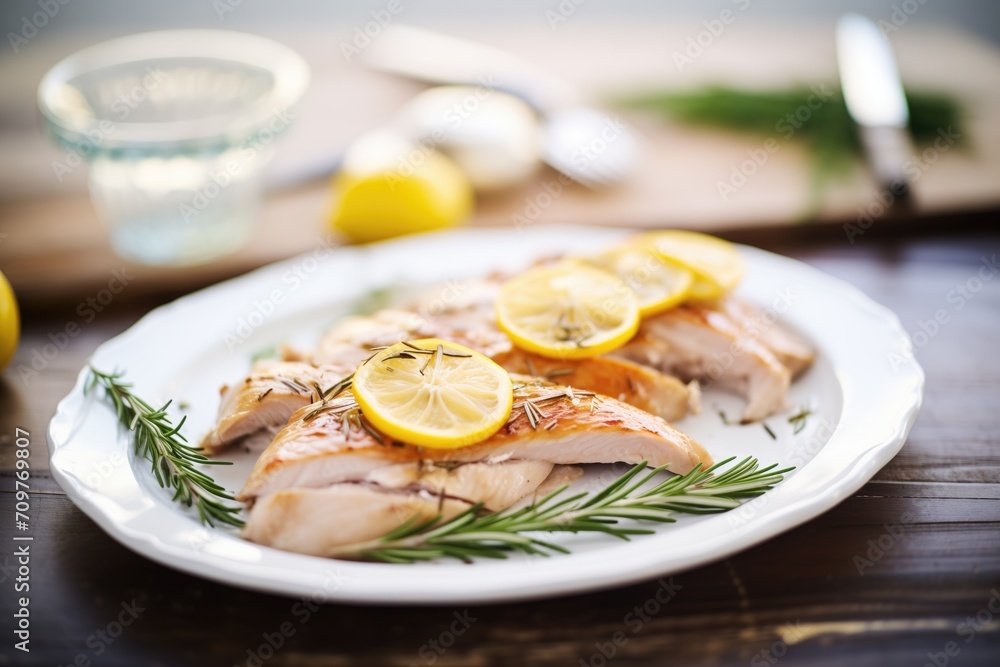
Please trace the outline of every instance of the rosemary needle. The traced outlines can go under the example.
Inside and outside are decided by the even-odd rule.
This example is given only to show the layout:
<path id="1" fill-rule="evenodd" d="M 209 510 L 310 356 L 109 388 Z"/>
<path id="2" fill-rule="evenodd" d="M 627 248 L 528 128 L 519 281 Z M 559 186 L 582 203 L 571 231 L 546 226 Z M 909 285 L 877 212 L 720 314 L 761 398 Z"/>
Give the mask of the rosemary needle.
<path id="1" fill-rule="evenodd" d="M 90 366 L 91 377 L 86 386 L 85 393 L 100 385 L 113 404 L 119 421 L 133 432 L 135 453 L 150 461 L 154 475 L 160 486 L 174 489 L 173 500 L 189 507 L 195 505 L 202 523 L 213 526 L 215 521 L 239 527 L 245 523 L 237 516 L 241 508 L 224 502 L 234 500 L 233 496 L 195 465 L 230 465 L 231 463 L 207 458 L 199 448 L 191 446 L 179 432 L 186 420 L 186 415 L 175 426 L 168 417 L 166 412 L 170 402 L 157 409 L 132 393 L 132 385 L 122 381 L 123 372 L 106 373 Z"/>
<path id="2" fill-rule="evenodd" d="M 793 434 L 798 434 L 805 429 L 807 418 L 812 414 L 812 410 L 807 408 L 802 408 L 799 413 L 788 418 L 788 422 L 794 426 Z"/>

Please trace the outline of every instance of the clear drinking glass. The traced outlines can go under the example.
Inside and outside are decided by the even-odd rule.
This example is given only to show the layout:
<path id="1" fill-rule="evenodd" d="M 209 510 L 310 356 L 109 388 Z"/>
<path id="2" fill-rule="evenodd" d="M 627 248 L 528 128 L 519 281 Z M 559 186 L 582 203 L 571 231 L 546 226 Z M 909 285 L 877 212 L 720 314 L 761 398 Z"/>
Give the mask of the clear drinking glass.
<path id="1" fill-rule="evenodd" d="M 270 160 L 279 137 L 292 126 L 310 75 L 305 61 L 293 51 L 273 41 L 247 34 L 209 30 L 175 30 L 138 34 L 89 47 L 59 62 L 39 83 L 38 102 L 48 131 L 66 150 L 66 159 L 56 170 L 89 162 L 90 192 L 96 208 L 109 227 L 113 246 L 119 254 L 150 264 L 188 264 L 208 261 L 239 248 L 252 232 L 260 208 L 262 167 Z"/>

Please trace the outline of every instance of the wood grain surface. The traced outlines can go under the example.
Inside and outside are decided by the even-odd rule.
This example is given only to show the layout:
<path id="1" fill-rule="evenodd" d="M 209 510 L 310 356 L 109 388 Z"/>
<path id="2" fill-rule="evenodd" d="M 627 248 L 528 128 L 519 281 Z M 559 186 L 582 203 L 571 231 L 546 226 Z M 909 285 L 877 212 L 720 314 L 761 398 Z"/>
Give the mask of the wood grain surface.
<path id="1" fill-rule="evenodd" d="M 207 582 L 153 563 L 117 544 L 74 507 L 48 475 L 44 433 L 57 401 L 70 390 L 75 376 L 94 347 L 124 329 L 156 302 L 124 296 L 110 304 L 37 376 L 23 383 L 17 370 L 75 315 L 72 306 L 33 310 L 26 317 L 21 349 L 0 382 L 0 544 L 13 545 L 13 437 L 16 426 L 31 432 L 32 493 L 31 654 L 12 650 L 13 558 L 9 545 L 0 552 L 0 665 L 266 665 L 302 667 L 336 665 L 718 665 L 996 665 L 1000 663 L 1000 362 L 996 349 L 1000 323 L 1000 276 L 973 290 L 977 268 L 1000 252 L 1000 233 L 979 232 L 865 236 L 852 246 L 841 240 L 761 244 L 800 259 L 856 285 L 896 311 L 912 336 L 941 309 L 949 318 L 916 352 L 927 373 L 925 405 L 905 447 L 868 485 L 830 512 L 773 540 L 731 558 L 672 577 L 673 597 L 664 605 L 655 600 L 663 584 L 655 581 L 584 595 L 527 603 L 453 608 L 321 606 Z M 117 619 L 138 616 L 117 635 Z M 956 299 L 953 291 L 962 284 L 970 296 Z"/>

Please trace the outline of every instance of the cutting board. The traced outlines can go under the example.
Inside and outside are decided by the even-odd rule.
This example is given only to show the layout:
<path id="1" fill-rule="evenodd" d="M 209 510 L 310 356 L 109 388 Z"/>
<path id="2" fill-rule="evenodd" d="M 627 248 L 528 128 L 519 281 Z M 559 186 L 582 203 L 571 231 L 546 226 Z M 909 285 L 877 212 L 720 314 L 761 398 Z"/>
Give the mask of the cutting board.
<path id="1" fill-rule="evenodd" d="M 683 227 L 718 232 L 800 225 L 849 222 L 870 211 L 878 212 L 876 186 L 863 163 L 846 179 L 833 184 L 819 210 L 810 214 L 808 155 L 797 141 L 778 138 L 777 147 L 754 169 L 746 164 L 764 145 L 765 137 L 685 127 L 651 115 L 613 111 L 640 137 L 641 158 L 633 179 L 619 187 L 599 194 L 560 180 L 557 173 L 543 169 L 525 186 L 479 199 L 471 225 L 520 226 L 525 234 L 533 224 L 594 224 L 636 227 Z M 123 267 L 136 276 L 124 293 L 131 297 L 194 288 L 309 249 L 322 240 L 331 191 L 323 180 L 271 188 L 255 238 L 237 254 L 205 266 L 169 269 L 138 266 L 115 257 L 85 192 L 85 169 L 78 169 L 61 183 L 54 179 L 50 162 L 62 156 L 37 132 L 33 111 L 23 108 L 30 91 L 0 101 L 0 113 L 19 122 L 6 125 L 0 141 L 0 266 L 25 304 L 80 300 L 100 289 Z M 794 85 L 837 85 L 832 26 L 825 24 L 742 23 L 737 19 L 682 67 L 675 60 L 705 28 L 698 24 L 596 26 L 569 22 L 552 32 L 546 27 L 455 28 L 452 32 L 504 48 L 576 84 L 595 103 L 649 90 L 692 90 L 711 83 L 767 90 Z M 921 213 L 935 214 L 1000 207 L 1000 52 L 990 44 L 952 29 L 905 26 L 890 34 L 906 86 L 956 95 L 966 109 L 961 146 L 916 156 L 919 167 L 914 186 Z M 348 26 L 316 33 L 272 34 L 300 51 L 309 62 L 314 76 L 296 130 L 282 146 L 271 168 L 271 184 L 287 183 L 299 174 L 331 162 L 354 136 L 387 123 L 400 105 L 421 89 L 417 84 L 364 70 L 357 59 L 347 63 L 336 46 L 352 34 Z M 31 89 L 48 66 L 80 44 L 71 41 L 0 63 L 0 73 L 13 89 Z M 740 182 L 733 170 L 752 171 L 743 184 L 722 196 L 719 184 Z"/>

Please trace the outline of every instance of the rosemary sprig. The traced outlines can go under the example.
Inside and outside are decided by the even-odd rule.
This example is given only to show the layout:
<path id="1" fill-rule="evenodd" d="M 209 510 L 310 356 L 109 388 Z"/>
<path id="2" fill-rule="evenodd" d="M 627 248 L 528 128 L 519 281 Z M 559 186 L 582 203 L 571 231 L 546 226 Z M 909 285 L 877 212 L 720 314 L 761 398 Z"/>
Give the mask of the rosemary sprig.
<path id="1" fill-rule="evenodd" d="M 621 520 L 674 522 L 673 513 L 704 514 L 722 512 L 738 507 L 744 499 L 760 495 L 779 483 L 792 468 L 777 469 L 776 463 L 760 469 L 757 459 L 748 457 L 724 470 L 734 457 L 703 470 L 700 466 L 685 474 L 652 484 L 653 478 L 668 466 L 649 469 L 646 463 L 640 463 L 599 492 L 566 495 L 567 486 L 557 490 L 530 506 L 482 515 L 482 505 L 476 505 L 450 520 L 443 521 L 440 516 L 424 521 L 413 519 L 378 539 L 339 547 L 328 555 L 333 557 L 394 563 L 411 563 L 449 557 L 468 562 L 477 557 L 504 558 L 511 552 L 548 556 L 552 553 L 570 553 L 565 547 L 541 539 L 535 534 L 547 532 L 601 532 L 626 540 L 633 536 L 653 533 L 651 529 L 630 524 L 620 525 Z"/>
<path id="2" fill-rule="evenodd" d="M 233 496 L 195 465 L 230 465 L 231 463 L 207 458 L 199 448 L 189 445 L 180 431 L 186 420 L 186 415 L 175 426 L 166 414 L 170 401 L 157 410 L 132 392 L 132 383 L 122 382 L 122 372 L 107 373 L 90 366 L 91 377 L 85 388 L 85 393 L 100 385 L 113 403 L 119 421 L 133 432 L 135 453 L 151 461 L 153 474 L 161 487 L 174 489 L 173 500 L 189 507 L 193 505 L 197 508 L 201 522 L 214 527 L 216 521 L 238 527 L 244 523 L 238 516 L 241 508 L 223 502 L 234 500 Z"/>

